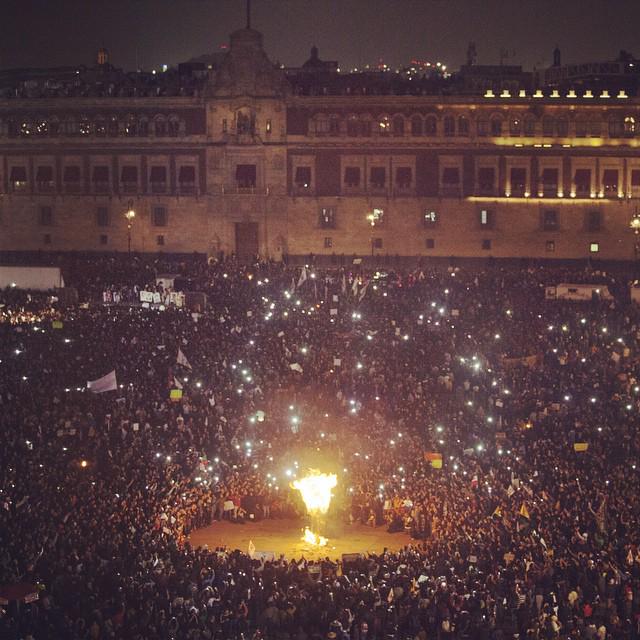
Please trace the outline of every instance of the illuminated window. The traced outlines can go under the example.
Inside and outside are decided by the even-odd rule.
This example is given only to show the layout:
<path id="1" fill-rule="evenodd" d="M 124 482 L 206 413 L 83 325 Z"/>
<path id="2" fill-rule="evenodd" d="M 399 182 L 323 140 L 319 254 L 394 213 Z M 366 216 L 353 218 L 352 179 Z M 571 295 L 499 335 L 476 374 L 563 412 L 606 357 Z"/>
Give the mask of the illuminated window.
<path id="1" fill-rule="evenodd" d="M 635 134 L 636 129 L 636 125 L 635 118 L 631 116 L 626 116 L 624 119 L 624 134 L 631 135 Z"/>
<path id="2" fill-rule="evenodd" d="M 323 245 L 325 249 L 329 249 L 332 248 L 333 244 L 332 243 L 332 237 L 325 237 L 324 240 Z"/>
<path id="3" fill-rule="evenodd" d="M 494 215 L 493 211 L 485 208 L 483 208 L 478 211 L 478 220 L 480 228 L 491 229 L 494 227 Z"/>
<path id="4" fill-rule="evenodd" d="M 618 193 L 619 178 L 618 175 L 619 173 L 617 169 L 605 169 L 603 173 L 602 185 L 605 195 L 612 197 L 617 197 Z"/>
<path id="5" fill-rule="evenodd" d="M 10 172 L 10 176 L 9 180 L 11 189 L 14 191 L 18 191 L 26 189 L 27 185 L 27 172 L 26 167 L 22 166 L 12 166 Z"/>
<path id="6" fill-rule="evenodd" d="M 423 212 L 423 225 L 427 228 L 432 228 L 437 226 L 438 220 L 438 216 L 436 210 L 427 210 Z"/>
<path id="7" fill-rule="evenodd" d="M 378 131 L 379 135 L 385 136 L 391 134 L 391 124 L 389 119 L 386 115 L 378 120 Z"/>
<path id="8" fill-rule="evenodd" d="M 591 242 L 589 245 L 589 252 L 592 253 L 598 253 L 599 251 L 599 242 Z"/>
<path id="9" fill-rule="evenodd" d="M 336 207 L 321 207 L 319 211 L 319 228 L 330 229 L 336 228 Z"/>

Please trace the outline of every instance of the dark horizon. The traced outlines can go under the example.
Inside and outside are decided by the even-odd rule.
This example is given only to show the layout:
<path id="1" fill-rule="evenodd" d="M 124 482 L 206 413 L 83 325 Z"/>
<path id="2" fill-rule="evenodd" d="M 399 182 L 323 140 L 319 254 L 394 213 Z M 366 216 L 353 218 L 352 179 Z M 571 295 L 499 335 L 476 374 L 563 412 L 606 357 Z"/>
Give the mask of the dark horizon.
<path id="1" fill-rule="evenodd" d="M 503 63 L 521 65 L 526 69 L 549 67 L 556 44 L 562 50 L 562 62 L 613 60 L 622 49 L 640 54 L 635 26 L 640 19 L 640 3 L 632 4 L 624 0 L 537 0 L 515 3 L 503 0 L 328 0 L 319 3 L 306 0 L 252 0 L 252 27 L 264 33 L 265 49 L 272 60 L 296 67 L 308 58 L 311 45 L 317 45 L 321 59 L 337 60 L 343 70 L 375 63 L 380 58 L 394 68 L 414 58 L 443 62 L 453 71 L 465 62 L 469 41 L 476 44 L 478 64 L 499 64 L 502 51 L 509 52 Z M 229 33 L 246 25 L 245 0 L 114 0 L 109 3 L 90 3 L 85 0 L 8 0 L 0 30 L 0 69 L 86 65 L 94 64 L 98 48 L 107 47 L 113 64 L 126 70 L 160 68 L 164 64 L 172 66 L 197 56 L 215 52 L 228 41 Z"/>

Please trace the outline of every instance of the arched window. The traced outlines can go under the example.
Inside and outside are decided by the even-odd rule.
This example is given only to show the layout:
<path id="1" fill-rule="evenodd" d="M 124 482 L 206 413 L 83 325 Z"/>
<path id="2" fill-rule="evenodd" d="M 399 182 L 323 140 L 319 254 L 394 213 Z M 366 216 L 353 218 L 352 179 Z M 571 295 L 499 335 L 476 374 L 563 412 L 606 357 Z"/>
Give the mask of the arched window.
<path id="1" fill-rule="evenodd" d="M 117 137 L 119 133 L 119 124 L 117 116 L 114 115 L 109 118 L 108 127 L 108 135 L 111 137 Z"/>
<path id="2" fill-rule="evenodd" d="M 568 119 L 565 117 L 559 117 L 556 122 L 556 127 L 558 137 L 568 137 Z"/>
<path id="3" fill-rule="evenodd" d="M 636 131 L 636 122 L 634 116 L 626 116 L 623 123 L 624 133 L 627 135 L 634 135 Z"/>
<path id="4" fill-rule="evenodd" d="M 48 127 L 50 136 L 57 136 L 60 131 L 60 126 L 59 119 L 54 116 L 49 119 Z"/>
<path id="5" fill-rule="evenodd" d="M 364 137 L 371 137 L 371 121 L 368 116 L 365 116 L 360 119 L 359 125 L 360 131 L 360 135 Z"/>
<path id="6" fill-rule="evenodd" d="M 522 125 L 522 120 L 517 116 L 510 118 L 509 131 L 511 136 L 517 137 L 521 135 Z"/>
<path id="7" fill-rule="evenodd" d="M 455 135 L 455 121 L 453 116 L 448 115 L 443 118 L 443 128 L 445 136 L 451 136 Z"/>
<path id="8" fill-rule="evenodd" d="M 47 121 L 44 117 L 36 117 L 34 124 L 34 130 L 37 135 L 42 136 L 48 135 L 49 131 L 49 125 Z"/>
<path id="9" fill-rule="evenodd" d="M 535 135 L 536 131 L 536 121 L 535 117 L 531 116 L 527 116 L 524 120 L 524 135 L 530 137 Z"/>
<path id="10" fill-rule="evenodd" d="M 497 137 L 502 135 L 502 130 L 503 122 L 501 117 L 493 117 L 491 120 L 491 136 Z"/>
<path id="11" fill-rule="evenodd" d="M 612 116 L 608 123 L 608 131 L 609 137 L 617 138 L 622 136 L 624 131 L 624 122 L 617 116 Z"/>
<path id="12" fill-rule="evenodd" d="M 423 122 L 422 117 L 418 115 L 414 115 L 411 119 L 411 132 L 412 136 L 422 136 L 423 132 Z"/>
<path id="13" fill-rule="evenodd" d="M 90 135 L 91 131 L 91 127 L 89 119 L 85 115 L 80 118 L 79 124 L 78 131 L 81 136 L 86 136 Z"/>
<path id="14" fill-rule="evenodd" d="M 314 119 L 314 130 L 313 132 L 317 135 L 325 135 L 329 134 L 330 130 L 330 122 L 328 117 L 324 114 L 318 114 Z"/>
<path id="15" fill-rule="evenodd" d="M 351 137 L 356 137 L 359 133 L 359 124 L 357 116 L 353 115 L 350 115 L 347 120 L 347 135 Z"/>
<path id="16" fill-rule="evenodd" d="M 129 115 L 126 120 L 124 131 L 126 136 L 136 136 L 138 132 L 138 124 L 136 119 L 133 115 Z"/>
<path id="17" fill-rule="evenodd" d="M 162 116 L 157 116 L 154 121 L 154 131 L 155 135 L 161 137 L 167 135 L 167 127 L 165 118 Z"/>
<path id="18" fill-rule="evenodd" d="M 550 116 L 544 116 L 542 122 L 543 136 L 549 137 L 554 136 L 555 132 L 555 119 Z"/>
<path id="19" fill-rule="evenodd" d="M 425 119 L 424 126 L 424 133 L 427 135 L 434 136 L 437 132 L 437 121 L 435 116 L 431 115 Z"/>
<path id="20" fill-rule="evenodd" d="M 148 136 L 149 128 L 149 123 L 147 119 L 145 118 L 141 118 L 138 123 L 138 135 L 144 137 Z"/>
<path id="21" fill-rule="evenodd" d="M 469 136 L 469 119 L 465 116 L 458 116 L 458 136 Z"/>
<path id="22" fill-rule="evenodd" d="M 339 116 L 335 115 L 331 115 L 329 119 L 329 131 L 330 135 L 340 135 L 340 120 Z"/>
<path id="23" fill-rule="evenodd" d="M 180 133 L 180 120 L 176 117 L 170 117 L 168 123 L 168 131 L 169 135 L 173 137 L 177 137 Z"/>
<path id="24" fill-rule="evenodd" d="M 106 136 L 107 130 L 106 122 L 103 117 L 99 116 L 96 120 L 94 125 L 95 129 L 95 134 L 100 137 Z"/>
<path id="25" fill-rule="evenodd" d="M 391 131 L 391 124 L 390 120 L 388 116 L 382 116 L 378 119 L 377 128 L 378 134 L 382 136 L 386 136 L 390 135 Z"/>
<path id="26" fill-rule="evenodd" d="M 396 115 L 393 119 L 392 125 L 393 131 L 394 136 L 400 136 L 404 135 L 405 128 L 405 124 L 404 117 L 400 115 Z"/>

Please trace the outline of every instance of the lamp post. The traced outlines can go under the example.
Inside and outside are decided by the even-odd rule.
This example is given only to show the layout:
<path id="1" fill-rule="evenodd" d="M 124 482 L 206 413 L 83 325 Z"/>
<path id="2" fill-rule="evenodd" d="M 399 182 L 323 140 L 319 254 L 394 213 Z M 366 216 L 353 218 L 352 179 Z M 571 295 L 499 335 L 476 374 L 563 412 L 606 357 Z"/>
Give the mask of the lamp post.
<path id="1" fill-rule="evenodd" d="M 631 219 L 629 224 L 629 228 L 633 231 L 634 235 L 634 255 L 637 262 L 640 257 L 640 213 L 637 209 Z"/>
<path id="2" fill-rule="evenodd" d="M 133 221 L 136 215 L 135 211 L 133 208 L 133 204 L 132 200 L 129 200 L 127 210 L 124 215 L 127 221 L 128 243 L 128 253 L 131 254 L 131 233 Z"/>
<path id="3" fill-rule="evenodd" d="M 375 226 L 376 217 L 373 213 L 369 213 L 366 217 L 371 227 L 371 236 L 370 240 L 371 244 L 371 252 L 372 262 L 373 264 L 374 252 L 374 239 L 373 230 Z"/>

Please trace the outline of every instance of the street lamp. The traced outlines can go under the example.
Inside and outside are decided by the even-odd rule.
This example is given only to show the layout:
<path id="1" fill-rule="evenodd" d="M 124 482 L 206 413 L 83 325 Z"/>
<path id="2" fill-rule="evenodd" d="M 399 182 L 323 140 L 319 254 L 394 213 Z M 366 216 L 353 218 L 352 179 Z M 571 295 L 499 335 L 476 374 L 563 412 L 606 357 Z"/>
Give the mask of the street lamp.
<path id="1" fill-rule="evenodd" d="M 132 200 L 129 200 L 127 210 L 124 215 L 127 221 L 128 243 L 128 253 L 131 254 L 131 232 L 133 221 L 136 215 L 135 211 L 133 208 L 133 204 Z"/>
<path id="2" fill-rule="evenodd" d="M 369 222 L 371 227 L 371 254 L 373 260 L 374 254 L 374 241 L 373 228 L 375 227 L 376 217 L 372 211 L 371 213 L 367 214 L 366 218 Z"/>

